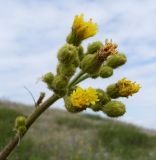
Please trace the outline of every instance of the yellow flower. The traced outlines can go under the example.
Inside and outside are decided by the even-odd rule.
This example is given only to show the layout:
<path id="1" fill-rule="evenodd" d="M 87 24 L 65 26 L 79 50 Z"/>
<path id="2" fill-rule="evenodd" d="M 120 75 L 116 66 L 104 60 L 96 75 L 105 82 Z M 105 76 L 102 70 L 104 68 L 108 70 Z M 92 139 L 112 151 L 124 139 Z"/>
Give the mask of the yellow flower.
<path id="1" fill-rule="evenodd" d="M 81 87 L 77 87 L 75 91 L 72 91 L 74 92 L 70 95 L 70 99 L 73 106 L 80 108 L 84 108 L 90 105 L 91 104 L 95 104 L 98 100 L 99 102 L 98 96 L 96 90 L 91 87 L 90 87 L 87 89 L 82 89 Z"/>
<path id="2" fill-rule="evenodd" d="M 134 95 L 133 94 L 138 92 L 141 87 L 138 83 L 137 85 L 136 82 L 131 82 L 133 81 L 128 80 L 125 78 L 122 79 L 117 82 L 118 91 L 120 95 L 121 96 L 126 97 Z"/>
<path id="3" fill-rule="evenodd" d="M 79 15 L 76 15 L 73 23 L 72 29 L 74 33 L 75 33 L 77 38 L 81 40 L 83 40 L 89 37 L 91 37 L 95 35 L 97 33 L 98 29 L 97 24 L 92 22 L 92 19 L 91 19 L 87 22 L 84 21 L 84 16 L 82 13 L 81 15 L 77 16 Z"/>

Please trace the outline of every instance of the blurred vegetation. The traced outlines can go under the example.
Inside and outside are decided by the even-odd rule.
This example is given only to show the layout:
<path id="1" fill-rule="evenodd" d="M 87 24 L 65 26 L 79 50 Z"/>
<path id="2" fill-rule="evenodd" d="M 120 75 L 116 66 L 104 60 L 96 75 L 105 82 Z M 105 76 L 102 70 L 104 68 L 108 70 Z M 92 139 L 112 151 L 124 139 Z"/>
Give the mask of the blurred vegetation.
<path id="1" fill-rule="evenodd" d="M 99 116 L 95 116 L 82 114 L 72 114 L 59 110 L 47 110 L 37 121 L 33 126 L 17 148 L 15 152 L 9 157 L 9 160 L 133 160 L 156 160 L 156 133 L 153 131 L 142 129 L 129 124 L 120 123 L 113 120 L 100 118 Z M 13 103 L 7 102 L 0 102 L 0 151 L 4 146 L 14 134 L 13 127 L 15 117 L 22 114 L 27 115 L 35 108 L 30 107 L 26 107 L 20 104 Z"/>

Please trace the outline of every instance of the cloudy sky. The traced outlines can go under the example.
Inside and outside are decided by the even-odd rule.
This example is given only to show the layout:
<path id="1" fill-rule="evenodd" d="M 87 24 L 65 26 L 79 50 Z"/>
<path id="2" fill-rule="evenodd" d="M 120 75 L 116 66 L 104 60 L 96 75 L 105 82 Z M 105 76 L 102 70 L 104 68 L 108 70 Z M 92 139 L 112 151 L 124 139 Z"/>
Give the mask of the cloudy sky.
<path id="1" fill-rule="evenodd" d="M 99 24 L 99 33 L 94 37 L 89 39 L 82 44 L 86 47 L 89 42 L 97 40 L 103 41 L 107 38 L 112 38 L 114 42 L 118 43 L 120 51 L 124 52 L 128 56 L 128 61 L 126 65 L 114 71 L 114 76 L 106 80 L 99 79 L 95 81 L 93 80 L 89 80 L 80 84 L 84 87 L 92 86 L 104 88 L 110 83 L 115 82 L 123 77 L 134 80 L 141 84 L 142 88 L 139 93 L 128 99 L 123 99 L 123 100 L 127 107 L 127 113 L 120 120 L 131 122 L 146 127 L 156 129 L 156 75 L 156 0 L 150 0 L 83 0 L 68 1 L 64 0 L 12 0 L 0 0 L 0 81 L 0 98 L 14 101 L 23 102 L 29 104 L 33 103 L 32 99 L 24 87 L 25 85 L 32 92 L 35 98 L 37 98 L 40 91 L 45 91 L 48 95 L 50 94 L 44 85 L 38 81 L 43 74 L 49 71 L 55 72 L 55 67 L 57 63 L 56 55 L 58 50 L 65 42 L 66 35 L 69 33 L 73 18 L 77 14 L 84 13 L 86 18 L 85 19 L 92 17 L 94 21 Z M 63 102 L 59 101 L 55 106 L 63 106 Z"/>

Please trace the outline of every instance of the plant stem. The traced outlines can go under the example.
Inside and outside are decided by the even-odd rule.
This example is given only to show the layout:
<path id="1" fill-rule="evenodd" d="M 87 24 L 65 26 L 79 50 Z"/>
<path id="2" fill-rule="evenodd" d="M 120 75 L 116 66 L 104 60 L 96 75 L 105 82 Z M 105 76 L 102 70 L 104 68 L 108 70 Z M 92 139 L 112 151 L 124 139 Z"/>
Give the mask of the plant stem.
<path id="1" fill-rule="evenodd" d="M 50 97 L 44 102 L 34 110 L 34 111 L 27 119 L 26 123 L 27 131 L 21 135 L 20 136 L 18 135 L 15 136 L 4 148 L 0 153 L 0 160 L 6 160 L 7 158 L 16 147 L 19 141 L 19 137 L 21 140 L 31 126 L 44 111 L 48 108 L 61 97 L 60 97 L 55 94 Z"/>
<path id="2" fill-rule="evenodd" d="M 87 73 L 86 75 L 85 75 L 77 80 L 73 85 L 75 85 L 90 77 Z"/>
<path id="3" fill-rule="evenodd" d="M 70 83 L 68 86 L 69 90 L 77 80 L 83 75 L 84 75 L 84 72 L 82 71 L 80 71 L 77 75 Z"/>

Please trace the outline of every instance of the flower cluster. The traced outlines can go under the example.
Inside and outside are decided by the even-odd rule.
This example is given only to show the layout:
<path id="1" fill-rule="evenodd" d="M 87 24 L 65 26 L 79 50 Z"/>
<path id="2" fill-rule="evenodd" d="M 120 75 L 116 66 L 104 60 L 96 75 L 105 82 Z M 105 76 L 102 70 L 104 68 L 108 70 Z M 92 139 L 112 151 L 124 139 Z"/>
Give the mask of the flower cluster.
<path id="1" fill-rule="evenodd" d="M 15 121 L 15 126 L 14 128 L 19 138 L 23 137 L 29 128 L 34 122 L 48 107 L 59 99 L 63 97 L 65 107 L 69 112 L 73 113 L 77 113 L 82 111 L 86 109 L 90 109 L 96 112 L 101 111 L 110 117 L 118 117 L 124 115 L 126 111 L 125 105 L 120 101 L 115 99 L 125 97 L 127 98 L 138 92 L 140 89 L 140 85 L 136 84 L 137 83 L 124 78 L 115 83 L 108 86 L 106 90 L 97 88 L 95 89 L 91 87 L 84 89 L 80 87 L 79 83 L 89 78 L 95 79 L 97 78 L 101 78 L 103 79 L 111 77 L 114 73 L 115 69 L 123 65 L 128 61 L 125 54 L 119 51 L 118 45 L 111 40 L 106 39 L 104 43 L 100 41 L 96 41 L 89 44 L 86 51 L 81 44 L 84 40 L 97 34 L 98 28 L 96 23 L 93 23 L 92 19 L 86 22 L 84 20 L 84 14 L 79 15 L 75 16 L 71 30 L 69 34 L 66 39 L 66 43 L 58 51 L 57 56 L 58 62 L 55 76 L 51 71 L 42 76 L 42 80 L 46 85 L 49 90 L 53 92 L 53 95 L 43 102 L 44 96 L 45 98 L 45 93 L 41 92 L 39 98 L 35 104 L 36 109 L 28 118 L 23 116 L 18 116 Z M 17 136 L 15 138 L 2 152 L 2 156 L 11 152 L 13 148 L 17 145 Z M 79 72 L 76 76 L 77 69 L 79 69 Z M 6 157 L 2 158 L 6 160 Z"/>
<path id="2" fill-rule="evenodd" d="M 85 50 L 82 45 L 82 41 L 86 39 L 95 35 L 98 29 L 97 24 L 92 22 L 92 19 L 86 22 L 84 20 L 84 14 L 79 15 L 75 16 L 71 30 L 71 31 L 67 37 L 66 42 L 67 42 L 63 47 L 59 49 L 57 56 L 58 60 L 58 63 L 56 71 L 56 75 L 54 75 L 50 72 L 46 74 L 42 77 L 43 82 L 47 84 L 47 87 L 51 90 L 57 95 L 64 99 L 66 109 L 70 112 L 75 113 L 80 112 L 88 108 L 92 109 L 94 111 L 103 111 L 107 116 L 112 117 L 118 117 L 123 115 L 126 111 L 125 105 L 120 101 L 114 99 L 131 96 L 139 91 L 141 86 L 124 78 L 115 83 L 108 86 L 106 90 L 97 88 L 97 89 L 90 87 L 86 89 L 81 88 L 79 85 L 80 82 L 88 78 L 94 78 L 92 79 L 101 78 L 108 78 L 112 76 L 116 68 L 117 68 L 123 65 L 128 61 L 125 54 L 119 51 L 118 45 L 111 40 L 106 39 L 104 43 L 100 41 L 96 41 L 89 44 L 86 51 Z M 80 72 L 75 76 L 78 67 Z"/>

